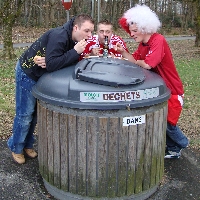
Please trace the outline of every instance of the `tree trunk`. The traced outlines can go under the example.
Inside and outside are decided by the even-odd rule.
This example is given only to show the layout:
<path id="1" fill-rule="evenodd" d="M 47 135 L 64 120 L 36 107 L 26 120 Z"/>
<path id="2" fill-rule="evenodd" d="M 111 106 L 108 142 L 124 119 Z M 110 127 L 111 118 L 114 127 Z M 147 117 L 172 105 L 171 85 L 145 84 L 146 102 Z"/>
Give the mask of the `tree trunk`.
<path id="1" fill-rule="evenodd" d="M 22 0 L 14 1 L 10 0 L 8 1 L 4 1 L 2 7 L 1 13 L 3 17 L 2 21 L 3 33 L 3 57 L 8 59 L 12 59 L 16 57 L 15 53 L 14 55 L 14 50 L 12 40 L 12 29 L 17 18 L 19 17 L 22 5 L 23 5 L 24 1 Z M 7 17 L 4 17 L 5 16 Z"/>
<path id="2" fill-rule="evenodd" d="M 79 0 L 73 0 L 73 2 L 71 10 L 71 14 L 75 16 L 78 15 L 79 11 Z"/>
<path id="3" fill-rule="evenodd" d="M 50 16 L 50 4 L 48 0 L 46 0 L 45 3 L 44 7 L 46 8 L 44 9 L 45 11 L 44 15 L 45 13 L 45 28 L 48 28 L 50 24 L 50 18 L 49 20 Z"/>
<path id="4" fill-rule="evenodd" d="M 116 19 L 118 19 L 117 15 L 116 17 L 117 13 L 117 8 L 116 10 L 117 6 L 117 2 L 114 0 L 113 0 L 112 9 L 112 17 L 111 21 L 115 28 L 116 26 Z"/>
<path id="5" fill-rule="evenodd" d="M 58 6 L 57 0 L 55 1 L 56 0 L 51 0 L 50 2 L 49 0 L 50 6 L 50 10 L 49 8 L 50 16 L 50 21 L 51 27 L 54 27 L 58 26 L 58 25 L 55 19 L 55 13 L 56 9 Z"/>
<path id="6" fill-rule="evenodd" d="M 12 23 L 7 23 L 3 25 L 3 45 L 4 43 L 3 50 L 3 57 L 7 59 L 12 59 L 16 57 L 15 53 L 14 55 L 14 50 L 12 40 L 12 28 L 14 23 L 10 22 Z"/>
<path id="7" fill-rule="evenodd" d="M 200 45 L 200 2 L 197 0 L 196 2 L 197 10 L 196 25 L 196 36 L 195 43 L 195 47 L 199 47 Z"/>

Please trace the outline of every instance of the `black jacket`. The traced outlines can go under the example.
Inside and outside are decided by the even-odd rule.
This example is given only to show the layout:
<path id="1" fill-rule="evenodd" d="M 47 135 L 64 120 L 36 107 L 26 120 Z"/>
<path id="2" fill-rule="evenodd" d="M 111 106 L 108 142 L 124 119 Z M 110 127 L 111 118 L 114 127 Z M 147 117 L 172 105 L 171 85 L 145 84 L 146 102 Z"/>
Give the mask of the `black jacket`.
<path id="1" fill-rule="evenodd" d="M 21 55 L 20 59 L 20 63 L 23 70 L 29 77 L 35 81 L 36 81 L 46 72 L 51 72 L 71 65 L 77 62 L 78 62 L 79 56 L 80 56 L 76 51 L 74 48 L 75 43 L 72 39 L 72 34 L 73 24 L 74 18 L 73 18 L 63 25 L 63 26 L 52 29 L 43 34 L 40 38 L 36 41 Z M 33 60 L 36 55 L 45 57 L 46 64 L 46 68 L 44 69 L 34 63 L 34 60 Z"/>

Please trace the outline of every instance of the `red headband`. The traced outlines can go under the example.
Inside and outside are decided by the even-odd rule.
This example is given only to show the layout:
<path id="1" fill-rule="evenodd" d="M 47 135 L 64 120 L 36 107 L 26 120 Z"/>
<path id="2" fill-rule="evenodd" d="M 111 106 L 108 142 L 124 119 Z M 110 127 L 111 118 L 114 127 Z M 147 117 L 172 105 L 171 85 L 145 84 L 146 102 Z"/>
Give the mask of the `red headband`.
<path id="1" fill-rule="evenodd" d="M 123 17 L 119 19 L 119 23 L 122 28 L 128 33 L 131 34 L 129 28 L 128 24 L 127 23 L 127 19 Z"/>

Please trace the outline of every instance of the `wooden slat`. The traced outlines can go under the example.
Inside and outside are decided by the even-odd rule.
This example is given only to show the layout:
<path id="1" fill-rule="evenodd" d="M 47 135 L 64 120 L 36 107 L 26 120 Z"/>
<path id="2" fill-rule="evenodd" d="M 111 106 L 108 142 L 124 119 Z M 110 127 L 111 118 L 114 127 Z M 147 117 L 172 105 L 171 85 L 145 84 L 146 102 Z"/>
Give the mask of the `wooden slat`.
<path id="1" fill-rule="evenodd" d="M 129 126 L 128 130 L 129 136 L 129 140 L 128 157 L 128 168 L 127 185 L 127 195 L 129 195 L 134 194 L 136 185 L 136 173 L 137 155 L 137 137 L 138 139 L 137 132 L 137 125 L 131 125 L 133 126 Z"/>
<path id="2" fill-rule="evenodd" d="M 157 141 L 157 133 L 159 126 L 158 128 L 159 124 L 158 122 L 159 120 L 159 111 L 155 111 L 154 113 L 153 122 L 153 130 L 152 145 L 152 149 L 151 166 L 151 170 L 150 168 L 151 174 L 151 178 L 150 187 L 154 187 L 156 184 L 156 179 L 157 161 L 158 153 L 157 144 L 158 146 Z"/>
<path id="3" fill-rule="evenodd" d="M 149 113 L 147 114 L 146 115 L 146 124 L 145 141 L 144 164 L 144 175 L 143 186 L 143 190 L 148 190 L 150 187 L 150 183 L 151 179 L 150 172 L 151 165 L 152 147 L 153 143 L 152 142 L 152 138 L 154 133 L 153 132 L 153 113 Z"/>
<path id="4" fill-rule="evenodd" d="M 160 154 L 162 153 L 162 147 L 163 143 L 162 145 L 163 130 L 162 127 L 163 129 L 162 123 L 163 125 L 163 109 L 160 109 L 159 112 L 159 119 L 158 123 L 157 138 L 157 160 L 156 181 L 157 185 L 160 181 L 160 174 L 162 174 L 164 170 L 164 165 L 162 165 L 162 161 L 164 160 L 163 157 L 165 155 Z"/>
<path id="5" fill-rule="evenodd" d="M 41 154 L 39 153 L 41 157 L 42 161 L 40 161 L 41 165 L 43 165 L 43 178 L 48 181 L 49 181 L 48 170 L 48 162 L 47 158 L 48 159 L 47 153 L 48 149 L 47 151 L 48 146 L 47 141 L 47 114 L 46 109 L 42 106 L 40 106 L 41 112 L 41 119 L 40 117 L 41 124 L 41 129 L 39 129 L 39 132 L 40 138 L 38 142 L 41 149 L 39 150 L 41 150 Z"/>
<path id="6" fill-rule="evenodd" d="M 53 153 L 54 155 L 53 148 L 53 112 L 47 109 L 47 138 L 46 142 L 47 140 L 47 150 L 46 155 L 49 155 L 47 156 L 48 170 L 48 174 L 49 180 L 48 182 L 53 185 L 54 185 L 54 165 L 53 167 L 54 162 Z M 45 142 L 44 140 L 43 142 Z"/>
<path id="7" fill-rule="evenodd" d="M 42 158 L 43 156 L 43 150 L 41 145 L 40 144 L 41 139 L 42 135 L 40 134 L 42 129 L 42 120 L 41 122 L 42 116 L 42 109 L 40 104 L 38 102 L 37 105 L 37 125 L 38 141 L 38 153 L 39 169 L 40 172 L 43 176 L 43 164 L 42 166 L 43 160 L 42 162 L 43 158 Z"/>
<path id="8" fill-rule="evenodd" d="M 77 193 L 77 145 L 76 140 L 77 136 L 76 131 L 76 116 L 74 115 L 68 115 L 68 128 L 69 146 L 69 192 L 73 193 Z"/>
<path id="9" fill-rule="evenodd" d="M 98 141 L 98 147 L 97 152 L 98 150 L 97 170 L 97 183 L 98 185 L 97 196 L 104 196 L 104 198 L 107 194 L 107 189 L 108 185 L 106 175 L 107 177 L 106 169 L 107 171 L 107 164 L 106 160 L 108 152 L 107 146 L 106 146 L 108 141 L 107 140 L 108 121 L 108 118 L 104 117 L 99 117 L 99 122 Z"/>
<path id="10" fill-rule="evenodd" d="M 97 118 L 93 117 L 88 117 L 88 122 L 87 143 L 87 171 L 88 169 L 87 178 L 88 182 L 87 183 L 87 195 L 90 196 L 95 196 L 96 194 L 96 169 L 96 159 L 97 161 L 96 155 L 97 149 L 96 149 L 98 145 L 97 142 L 98 142 L 97 137 Z"/>
<path id="11" fill-rule="evenodd" d="M 163 158 L 165 154 L 166 140 L 166 133 L 167 119 L 167 115 L 168 109 L 167 104 L 163 107 L 162 118 L 163 120 L 161 124 L 159 125 L 162 127 L 161 136 L 160 143 L 161 141 L 160 148 L 160 152 L 161 150 L 160 154 L 161 158 L 160 157 L 161 164 L 161 168 L 159 178 L 160 176 L 159 181 L 163 179 L 162 178 L 164 173 L 164 160 Z"/>
<path id="12" fill-rule="evenodd" d="M 77 184 L 77 190 L 79 195 L 87 196 L 86 195 L 86 164 L 87 166 L 86 159 L 86 150 L 87 152 L 86 145 L 86 116 L 77 116 L 77 134 L 78 140 L 77 138 L 78 144 L 78 150 L 77 154 L 78 164 Z"/>
<path id="13" fill-rule="evenodd" d="M 165 153 L 166 143 L 166 136 L 167 124 L 167 120 L 168 106 L 167 101 L 166 103 L 163 109 L 164 109 L 163 112 L 163 130 L 162 145 L 162 150 L 161 154 L 164 158 Z M 163 163 L 162 170 L 160 176 L 161 178 L 159 179 L 162 179 L 164 172 L 164 161 L 163 159 Z"/>
<path id="14" fill-rule="evenodd" d="M 60 184 L 61 177 L 60 170 L 61 166 L 60 155 L 60 134 L 59 130 L 60 128 L 60 121 L 59 116 L 60 114 L 54 111 L 53 112 L 53 123 L 52 121 L 53 127 L 53 154 L 54 160 L 53 158 L 54 177 L 54 186 L 55 186 L 60 189 L 61 187 L 61 182 Z"/>
<path id="15" fill-rule="evenodd" d="M 117 171 L 118 170 L 117 168 L 118 166 L 116 165 L 117 157 L 117 141 L 118 125 L 118 118 L 112 117 L 113 118 L 109 118 L 109 128 L 107 134 L 108 140 L 107 144 L 108 152 L 108 161 L 107 159 L 108 166 L 107 170 L 108 170 L 107 178 L 108 180 L 108 192 L 107 196 L 110 197 L 115 197 L 117 190 L 116 191 Z"/>
<path id="16" fill-rule="evenodd" d="M 144 159 L 145 139 L 145 135 L 146 123 L 144 124 L 138 124 L 137 127 L 138 130 L 137 131 L 138 136 L 137 137 L 137 158 L 136 163 L 137 161 L 136 167 L 136 171 L 135 176 L 136 176 L 135 193 L 137 194 L 143 191 L 143 187 L 144 171 Z"/>
<path id="17" fill-rule="evenodd" d="M 65 191 L 68 191 L 68 159 L 69 161 L 68 152 L 68 122 L 67 115 L 65 114 L 60 114 L 60 150 L 61 174 L 61 189 Z"/>
<path id="18" fill-rule="evenodd" d="M 43 153 L 43 147 L 44 147 L 41 142 L 42 142 L 42 137 L 43 135 L 41 134 L 43 130 L 43 125 L 44 121 L 45 123 L 47 122 L 42 120 L 43 118 L 43 111 L 42 107 L 38 102 L 37 104 L 37 124 L 38 140 L 38 153 L 39 169 L 41 174 L 44 178 L 44 169 L 43 171 L 44 165 L 43 158 L 44 154 Z M 45 131 L 44 134 L 46 133 Z"/>
<path id="19" fill-rule="evenodd" d="M 129 166 L 128 166 L 130 161 L 128 157 L 129 151 L 129 128 L 128 126 L 124 126 L 123 128 L 123 118 L 119 118 L 119 122 L 118 127 L 119 131 L 117 134 L 117 148 L 118 146 L 117 155 L 117 182 L 116 195 L 119 196 L 125 196 L 127 192 L 127 185 L 128 171 L 127 171 Z"/>

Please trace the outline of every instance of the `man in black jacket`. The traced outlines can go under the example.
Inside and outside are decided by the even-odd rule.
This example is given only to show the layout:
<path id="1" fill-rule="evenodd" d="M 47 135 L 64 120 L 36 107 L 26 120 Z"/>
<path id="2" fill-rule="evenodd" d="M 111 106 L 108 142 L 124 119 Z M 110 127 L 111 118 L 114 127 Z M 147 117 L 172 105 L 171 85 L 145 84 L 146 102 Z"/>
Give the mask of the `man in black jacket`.
<path id="1" fill-rule="evenodd" d="M 34 138 L 33 134 L 36 123 L 36 98 L 32 94 L 31 90 L 38 80 L 44 73 L 58 70 L 62 68 L 67 67 L 79 61 L 80 54 L 85 50 L 86 44 L 86 40 L 91 36 L 94 29 L 94 22 L 89 15 L 82 14 L 70 20 L 62 26 L 50 30 L 45 33 L 36 41 L 22 54 L 17 63 L 16 68 L 16 113 L 13 126 L 12 136 L 8 140 L 7 144 L 12 153 L 12 156 L 15 162 L 21 164 L 25 163 L 25 159 L 24 154 L 31 158 L 37 157 L 37 154 L 33 148 Z"/>

